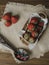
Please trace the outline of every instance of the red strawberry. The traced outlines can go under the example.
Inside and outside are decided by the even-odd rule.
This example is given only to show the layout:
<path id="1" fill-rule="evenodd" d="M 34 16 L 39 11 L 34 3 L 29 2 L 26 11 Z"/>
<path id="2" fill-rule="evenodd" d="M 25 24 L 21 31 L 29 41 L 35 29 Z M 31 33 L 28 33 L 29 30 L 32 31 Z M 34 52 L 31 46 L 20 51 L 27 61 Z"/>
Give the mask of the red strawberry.
<path id="1" fill-rule="evenodd" d="M 37 29 L 38 32 L 41 32 L 42 31 L 42 27 L 38 26 Z"/>
<path id="2" fill-rule="evenodd" d="M 28 30 L 32 31 L 33 29 L 34 31 L 35 26 L 31 24 L 27 24 L 29 25 L 27 26 Z"/>
<path id="3" fill-rule="evenodd" d="M 15 23 L 18 22 L 19 16 L 12 16 L 11 21 L 13 22 L 11 23 Z"/>
<path id="4" fill-rule="evenodd" d="M 44 22 L 39 22 L 39 26 L 44 26 Z"/>
<path id="5" fill-rule="evenodd" d="M 30 23 L 37 24 L 38 22 L 38 18 L 34 17 L 33 17 L 30 22 Z"/>
<path id="6" fill-rule="evenodd" d="M 11 13 L 7 13 L 1 18 L 8 21 L 11 20 Z"/>
<path id="7" fill-rule="evenodd" d="M 36 31 L 32 31 L 32 37 L 34 37 L 34 38 L 38 36 L 38 33 Z"/>
<path id="8" fill-rule="evenodd" d="M 5 21 L 5 26 L 9 27 L 10 25 L 11 27 L 11 22 L 7 21 L 6 23 Z"/>

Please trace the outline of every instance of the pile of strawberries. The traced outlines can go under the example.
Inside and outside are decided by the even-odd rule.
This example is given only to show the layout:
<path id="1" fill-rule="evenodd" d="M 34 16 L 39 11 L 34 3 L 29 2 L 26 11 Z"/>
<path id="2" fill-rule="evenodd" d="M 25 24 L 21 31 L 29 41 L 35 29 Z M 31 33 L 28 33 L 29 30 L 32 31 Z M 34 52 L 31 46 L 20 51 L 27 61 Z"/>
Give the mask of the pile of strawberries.
<path id="1" fill-rule="evenodd" d="M 43 26 L 44 26 L 44 21 L 37 17 L 33 17 L 30 21 L 30 22 L 27 27 L 27 29 L 29 29 L 31 31 L 36 31 L 40 32 L 41 31 Z"/>
<path id="2" fill-rule="evenodd" d="M 26 32 L 23 34 L 23 36 L 26 40 L 30 42 L 34 42 L 35 40 L 35 38 L 36 40 L 39 34 L 40 34 L 42 30 L 44 25 L 44 21 L 42 20 L 40 19 L 42 18 L 36 17 L 32 17 L 30 21 L 27 23 L 26 28 L 27 29 L 24 28 Z"/>
<path id="3" fill-rule="evenodd" d="M 9 13 L 4 14 L 2 18 L 4 21 L 5 19 L 5 26 L 7 26 L 8 27 L 12 25 L 12 22 L 14 24 L 18 22 L 19 18 L 19 15 L 15 15 L 13 16 L 11 12 L 7 12 Z"/>

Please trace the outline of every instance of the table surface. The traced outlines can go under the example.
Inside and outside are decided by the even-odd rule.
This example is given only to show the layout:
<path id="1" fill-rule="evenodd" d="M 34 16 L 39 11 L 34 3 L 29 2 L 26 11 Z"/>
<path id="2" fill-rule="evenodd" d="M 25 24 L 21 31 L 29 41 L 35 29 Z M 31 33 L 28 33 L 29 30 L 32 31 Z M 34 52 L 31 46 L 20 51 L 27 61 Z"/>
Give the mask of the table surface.
<path id="1" fill-rule="evenodd" d="M 13 58 L 11 54 L 7 53 L 9 54 L 1 52 L 0 53 L 0 65 L 49 65 L 49 52 L 47 53 L 42 57 L 38 59 L 32 58 L 34 59 L 30 60 L 25 63 L 17 64 L 16 63 Z M 0 0 L 0 18 L 1 18 L 6 4 L 8 1 L 9 1 L 13 2 L 12 1 L 21 3 L 34 4 L 32 5 L 42 4 L 46 6 L 48 9 L 49 7 L 49 0 L 4 0 Z M 4 1 L 4 2 L 3 3 L 3 1 Z"/>

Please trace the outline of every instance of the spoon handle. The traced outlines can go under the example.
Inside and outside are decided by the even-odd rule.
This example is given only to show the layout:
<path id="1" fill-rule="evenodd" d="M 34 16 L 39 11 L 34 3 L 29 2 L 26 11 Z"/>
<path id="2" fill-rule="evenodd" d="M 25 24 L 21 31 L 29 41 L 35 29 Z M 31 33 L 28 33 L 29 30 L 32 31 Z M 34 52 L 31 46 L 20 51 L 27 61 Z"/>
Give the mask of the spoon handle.
<path id="1" fill-rule="evenodd" d="M 16 52 L 17 50 L 17 48 L 8 40 L 6 39 L 8 38 L 4 37 L 1 33 L 0 36 L 0 37 L 3 41 L 0 40 L 1 43 L 5 45 L 5 44 L 9 46 L 8 47 L 12 49 L 12 50 Z"/>

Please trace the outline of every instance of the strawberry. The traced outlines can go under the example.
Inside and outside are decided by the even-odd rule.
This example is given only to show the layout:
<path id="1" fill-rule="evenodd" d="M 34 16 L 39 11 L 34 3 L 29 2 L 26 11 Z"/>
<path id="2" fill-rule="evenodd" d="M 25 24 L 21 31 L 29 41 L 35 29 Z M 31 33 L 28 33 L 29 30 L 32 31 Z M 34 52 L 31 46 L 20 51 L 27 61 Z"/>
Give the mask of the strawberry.
<path id="1" fill-rule="evenodd" d="M 20 16 L 12 16 L 11 18 L 11 22 L 14 24 L 18 21 L 19 17 Z"/>
<path id="2" fill-rule="evenodd" d="M 38 34 L 36 31 L 32 31 L 32 37 L 35 38 L 39 35 Z"/>
<path id="3" fill-rule="evenodd" d="M 28 30 L 32 31 L 33 29 L 34 31 L 35 26 L 31 24 L 27 24 L 29 25 L 27 26 Z"/>
<path id="4" fill-rule="evenodd" d="M 7 21 L 6 23 L 5 21 L 5 26 L 9 27 L 10 25 L 11 27 L 11 22 Z"/>
<path id="5" fill-rule="evenodd" d="M 37 29 L 38 32 L 41 32 L 42 31 L 42 27 L 38 26 Z"/>
<path id="6" fill-rule="evenodd" d="M 33 43 L 34 42 L 34 38 L 32 37 L 30 37 L 29 40 L 30 43 Z"/>
<path id="7" fill-rule="evenodd" d="M 11 13 L 7 13 L 1 18 L 8 21 L 11 20 Z"/>
<path id="8" fill-rule="evenodd" d="M 40 21 L 38 25 L 43 27 L 44 26 L 44 22 L 42 21 L 41 23 Z"/>
<path id="9" fill-rule="evenodd" d="M 30 22 L 30 23 L 37 24 L 38 22 L 38 18 L 34 17 L 33 17 Z"/>

